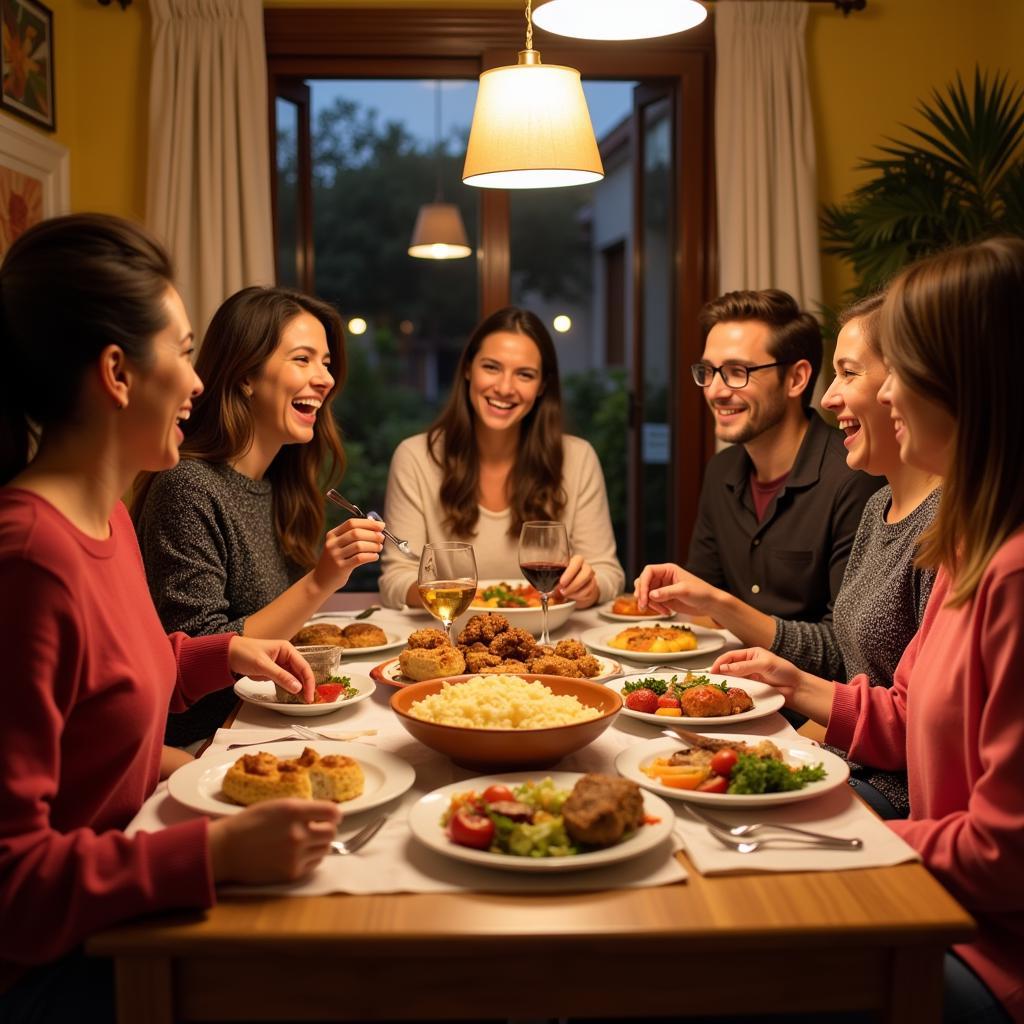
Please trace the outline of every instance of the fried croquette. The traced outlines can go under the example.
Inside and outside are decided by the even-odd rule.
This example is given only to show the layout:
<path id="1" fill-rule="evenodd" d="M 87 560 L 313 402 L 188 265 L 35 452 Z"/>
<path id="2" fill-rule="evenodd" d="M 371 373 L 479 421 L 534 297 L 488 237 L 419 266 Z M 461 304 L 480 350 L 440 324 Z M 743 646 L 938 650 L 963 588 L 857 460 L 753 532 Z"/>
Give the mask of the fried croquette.
<path id="1" fill-rule="evenodd" d="M 456 648 L 446 645 L 433 648 L 408 648 L 399 654 L 399 663 L 403 675 L 416 681 L 421 681 L 462 674 L 466 666 L 462 653 Z"/>
<path id="2" fill-rule="evenodd" d="M 343 636 L 350 648 L 359 648 L 381 646 L 387 645 L 388 641 L 385 631 L 373 623 L 355 622 L 346 626 L 343 631 Z"/>
<path id="3" fill-rule="evenodd" d="M 510 628 L 510 624 L 507 618 L 497 613 L 482 613 L 471 617 L 457 639 L 457 643 L 461 646 L 481 642 L 489 645 L 497 636 Z"/>
<path id="4" fill-rule="evenodd" d="M 517 627 L 511 627 L 494 638 L 490 645 L 490 652 L 503 660 L 509 659 L 526 661 L 535 655 L 536 643 L 533 636 L 527 631 Z"/>
<path id="5" fill-rule="evenodd" d="M 450 646 L 447 636 L 443 631 L 431 628 L 423 628 L 415 631 L 408 636 L 408 648 L 433 649 Z"/>
<path id="6" fill-rule="evenodd" d="M 540 674 L 556 675 L 573 678 L 581 678 L 578 662 L 552 654 L 533 658 L 529 663 L 529 671 Z"/>
<path id="7" fill-rule="evenodd" d="M 476 673 L 481 673 L 486 669 L 492 667 L 501 663 L 502 659 L 496 655 L 492 654 L 486 648 L 481 651 L 468 649 L 464 654 L 467 672 Z"/>
<path id="8" fill-rule="evenodd" d="M 524 662 L 517 660 L 505 660 L 481 669 L 478 674 L 483 675 L 513 675 L 523 673 L 529 670 Z"/>
<path id="9" fill-rule="evenodd" d="M 555 645 L 553 653 L 557 656 L 571 660 L 576 661 L 586 656 L 588 652 L 584 644 L 579 639 L 562 639 Z"/>
<path id="10" fill-rule="evenodd" d="M 314 623 L 316 624 L 302 627 L 291 639 L 291 643 L 297 646 L 312 646 L 327 645 L 343 647 L 349 646 L 341 627 L 328 623 Z"/>

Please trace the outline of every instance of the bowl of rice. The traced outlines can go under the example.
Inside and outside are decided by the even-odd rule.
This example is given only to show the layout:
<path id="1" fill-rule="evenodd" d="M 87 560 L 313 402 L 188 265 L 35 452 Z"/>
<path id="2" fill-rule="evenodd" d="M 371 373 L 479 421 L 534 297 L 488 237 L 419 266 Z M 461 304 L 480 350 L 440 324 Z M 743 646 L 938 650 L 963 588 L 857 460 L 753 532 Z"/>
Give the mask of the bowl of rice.
<path id="1" fill-rule="evenodd" d="M 607 728 L 622 706 L 621 696 L 613 690 L 589 680 L 538 674 L 514 675 L 465 675 L 407 685 L 393 694 L 390 703 L 404 728 L 421 743 L 448 756 L 459 766 L 489 771 L 550 768 L 565 756 L 588 745 Z"/>

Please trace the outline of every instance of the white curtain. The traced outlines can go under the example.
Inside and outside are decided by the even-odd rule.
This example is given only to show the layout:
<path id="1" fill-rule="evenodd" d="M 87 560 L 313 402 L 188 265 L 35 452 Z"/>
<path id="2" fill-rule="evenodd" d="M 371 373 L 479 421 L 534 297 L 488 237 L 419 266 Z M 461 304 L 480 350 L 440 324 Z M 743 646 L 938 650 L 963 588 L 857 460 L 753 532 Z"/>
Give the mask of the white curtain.
<path id="1" fill-rule="evenodd" d="M 733 2 L 722 0 L 715 5 L 716 73 L 716 153 L 721 292 L 742 289 L 780 288 L 792 294 L 804 309 L 815 313 L 821 300 L 815 146 L 806 64 L 805 35 L 809 4 L 802 2 Z"/>
<path id="2" fill-rule="evenodd" d="M 274 283 L 265 49 L 261 0 L 152 0 L 152 68 L 150 88 L 147 199 L 147 224 L 167 243 L 174 258 L 185 304 L 199 339 L 218 305 L 238 288 L 252 284 Z"/>

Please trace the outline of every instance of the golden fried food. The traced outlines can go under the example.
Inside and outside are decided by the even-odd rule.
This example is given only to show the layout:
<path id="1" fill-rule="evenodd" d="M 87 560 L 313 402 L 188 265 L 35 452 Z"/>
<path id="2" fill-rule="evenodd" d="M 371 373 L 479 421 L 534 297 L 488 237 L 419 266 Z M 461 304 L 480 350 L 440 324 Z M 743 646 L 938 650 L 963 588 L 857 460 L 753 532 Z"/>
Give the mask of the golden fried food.
<path id="1" fill-rule="evenodd" d="M 680 704 L 684 715 L 691 717 L 720 717 L 729 715 L 733 713 L 729 696 L 719 688 L 715 686 L 700 685 L 686 688 L 680 696 Z"/>
<path id="2" fill-rule="evenodd" d="M 409 635 L 407 644 L 410 649 L 414 648 L 431 649 L 451 646 L 447 636 L 443 631 L 433 628 L 423 628 L 415 631 Z"/>
<path id="3" fill-rule="evenodd" d="M 496 636 L 490 645 L 490 652 L 503 660 L 512 659 L 525 661 L 534 656 L 536 649 L 536 643 L 534 637 L 527 631 L 517 627 L 511 627 Z"/>
<path id="4" fill-rule="evenodd" d="M 654 653 L 675 653 L 696 650 L 698 646 L 697 638 L 691 630 L 684 626 L 651 626 L 649 627 L 630 627 L 621 631 L 608 641 L 608 646 L 628 651 Z"/>
<path id="5" fill-rule="evenodd" d="M 493 665 L 481 669 L 478 674 L 483 676 L 490 675 L 514 675 L 526 672 L 528 667 L 524 662 L 517 660 L 512 659 L 501 661 Z"/>
<path id="6" fill-rule="evenodd" d="M 510 624 L 507 618 L 497 613 L 482 613 L 471 617 L 457 639 L 457 643 L 461 646 L 481 642 L 488 645 L 501 633 L 509 629 Z"/>
<path id="7" fill-rule="evenodd" d="M 615 599 L 611 609 L 614 614 L 635 616 L 640 617 L 655 617 L 659 614 L 649 608 L 643 611 L 640 610 L 635 596 L 631 594 L 623 594 Z"/>
<path id="8" fill-rule="evenodd" d="M 402 674 L 415 681 L 421 681 L 462 674 L 466 666 L 462 653 L 455 647 L 446 645 L 432 648 L 408 648 L 400 653 L 399 661 Z"/>
<path id="9" fill-rule="evenodd" d="M 465 662 L 467 671 L 478 674 L 482 672 L 486 669 L 498 665 L 503 660 L 496 655 L 492 654 L 486 649 L 480 650 L 474 650 L 468 649 L 464 653 Z"/>
<path id="10" fill-rule="evenodd" d="M 342 647 L 349 647 L 348 642 L 341 627 L 328 623 L 314 623 L 316 624 L 302 627 L 291 639 L 291 643 L 297 646 L 309 646 L 328 645 Z"/>
<path id="11" fill-rule="evenodd" d="M 537 673 L 578 678 L 582 675 L 578 667 L 578 662 L 552 654 L 533 658 L 529 663 L 529 671 Z"/>
<path id="12" fill-rule="evenodd" d="M 307 747 L 299 757 L 293 760 L 281 759 L 267 752 L 244 755 L 229 768 L 222 783 L 222 792 L 232 802 L 246 806 L 267 800 L 291 797 L 310 799 L 327 799 L 336 802 L 351 800 L 363 792 L 364 778 L 361 766 L 354 759 L 339 755 L 320 756 L 315 750 Z"/>
<path id="13" fill-rule="evenodd" d="M 747 692 L 743 689 L 729 686 L 727 695 L 729 699 L 732 714 L 739 714 L 751 710 L 754 706 L 753 700 Z"/>
<path id="14" fill-rule="evenodd" d="M 601 667 L 600 663 L 596 657 L 586 653 L 583 657 L 576 659 L 575 663 L 582 677 L 587 678 L 593 678 L 599 675 L 601 671 Z"/>
<path id="15" fill-rule="evenodd" d="M 579 639 L 563 639 L 555 645 L 553 652 L 557 656 L 571 660 L 578 660 L 586 656 L 588 652 L 584 644 Z"/>
<path id="16" fill-rule="evenodd" d="M 349 647 L 356 648 L 383 646 L 387 644 L 388 640 L 385 631 L 375 624 L 363 622 L 355 622 L 346 626 L 342 632 Z"/>

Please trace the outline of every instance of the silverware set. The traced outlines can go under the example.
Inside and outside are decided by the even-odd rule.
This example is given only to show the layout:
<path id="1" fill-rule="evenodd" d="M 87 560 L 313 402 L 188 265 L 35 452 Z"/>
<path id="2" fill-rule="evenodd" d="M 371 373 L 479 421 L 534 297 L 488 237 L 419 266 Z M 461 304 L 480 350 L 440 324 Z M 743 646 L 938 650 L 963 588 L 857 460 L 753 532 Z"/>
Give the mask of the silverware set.
<path id="1" fill-rule="evenodd" d="M 360 518 L 383 522 L 382 518 L 378 513 L 371 511 L 365 514 L 358 506 L 344 498 L 336 489 L 332 488 L 327 491 L 326 496 L 331 502 Z M 420 554 L 413 551 L 407 541 L 396 537 L 386 526 L 383 531 L 384 537 L 397 547 L 402 554 L 412 560 L 419 561 Z"/>
<path id="2" fill-rule="evenodd" d="M 864 842 L 858 838 L 846 838 L 833 836 L 779 823 L 764 822 L 733 825 L 706 813 L 703 809 L 698 810 L 693 804 L 684 803 L 685 810 L 693 819 L 706 827 L 711 835 L 721 843 L 743 854 L 752 853 L 770 843 L 801 847 L 815 847 L 840 850 L 861 850 Z M 782 835 L 764 835 L 763 832 L 781 831 Z M 750 838 L 754 833 L 759 833 L 756 837 Z"/>
<path id="3" fill-rule="evenodd" d="M 243 747 L 262 746 L 273 743 L 289 741 L 293 743 L 296 738 L 308 740 L 346 741 L 368 736 L 372 736 L 378 734 L 376 729 L 355 730 L 331 735 L 298 725 L 290 725 L 289 728 L 292 734 L 288 736 L 280 736 L 259 741 L 241 742 L 227 745 L 226 749 L 231 750 Z"/>
<path id="4" fill-rule="evenodd" d="M 353 854 L 366 845 L 380 830 L 387 821 L 388 815 L 385 814 L 376 819 L 347 840 L 338 840 L 332 841 L 331 846 L 333 852 L 343 856 Z"/>

